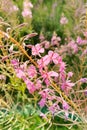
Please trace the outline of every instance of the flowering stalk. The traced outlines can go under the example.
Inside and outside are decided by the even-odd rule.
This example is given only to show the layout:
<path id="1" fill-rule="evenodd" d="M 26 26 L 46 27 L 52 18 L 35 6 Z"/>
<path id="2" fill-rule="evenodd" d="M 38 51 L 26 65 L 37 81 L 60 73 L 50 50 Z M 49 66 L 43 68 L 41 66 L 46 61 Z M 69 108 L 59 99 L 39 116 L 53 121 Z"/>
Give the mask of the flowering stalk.
<path id="1" fill-rule="evenodd" d="M 78 114 L 79 112 L 77 106 L 75 105 L 73 101 L 68 98 L 60 89 L 52 80 L 53 79 L 49 79 L 51 84 L 52 88 L 57 92 L 67 101 L 69 105 L 73 107 L 76 111 Z M 13 38 L 6 33 L 1 31 L 0 30 L 0 35 L 4 37 L 4 36 L 11 40 L 12 42 L 16 44 L 19 48 L 29 59 L 37 68 L 39 68 L 37 63 L 31 58 L 32 57 L 27 54 L 27 53 L 20 44 L 19 42 L 18 42 Z"/>

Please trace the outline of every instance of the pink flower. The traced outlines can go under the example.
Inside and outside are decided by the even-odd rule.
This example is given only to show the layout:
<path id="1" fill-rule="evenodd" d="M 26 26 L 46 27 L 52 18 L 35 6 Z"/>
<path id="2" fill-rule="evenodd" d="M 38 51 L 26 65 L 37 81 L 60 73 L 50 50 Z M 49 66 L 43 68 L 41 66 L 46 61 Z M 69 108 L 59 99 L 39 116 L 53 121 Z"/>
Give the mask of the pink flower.
<path id="1" fill-rule="evenodd" d="M 35 46 L 32 46 L 32 55 L 40 55 L 40 53 L 44 53 L 44 48 L 42 48 L 40 44 L 36 44 Z"/>
<path id="2" fill-rule="evenodd" d="M 46 100 L 47 99 L 43 98 L 39 101 L 38 105 L 39 104 L 41 108 L 45 106 L 46 102 Z"/>
<path id="3" fill-rule="evenodd" d="M 83 56 L 87 54 L 87 49 L 85 49 L 82 53 L 81 57 L 82 56 Z"/>
<path id="4" fill-rule="evenodd" d="M 58 53 L 52 52 L 54 51 L 49 51 L 48 54 L 50 58 L 50 60 L 54 62 L 54 64 L 58 64 L 59 62 L 59 57 Z"/>
<path id="5" fill-rule="evenodd" d="M 59 55 L 56 53 L 54 53 L 52 59 L 54 64 L 58 64 L 59 62 Z"/>
<path id="6" fill-rule="evenodd" d="M 52 62 L 52 60 L 54 53 L 53 51 L 49 51 L 48 54 L 49 57 L 51 62 Z"/>
<path id="7" fill-rule="evenodd" d="M 41 33 L 40 32 L 39 40 L 40 38 L 40 42 L 43 42 L 45 39 L 44 35 Z"/>
<path id="8" fill-rule="evenodd" d="M 42 88 L 42 81 L 41 80 L 37 80 L 36 83 L 35 88 L 36 86 L 37 91 L 38 90 Z"/>
<path id="9" fill-rule="evenodd" d="M 53 35 L 51 41 L 51 45 L 58 45 L 58 43 L 56 35 Z"/>
<path id="10" fill-rule="evenodd" d="M 39 60 L 37 62 L 39 66 L 39 68 L 43 68 L 44 67 L 50 63 L 50 59 L 49 55 L 46 55 Z"/>
<path id="11" fill-rule="evenodd" d="M 27 67 L 27 62 L 24 62 L 24 63 L 20 65 L 20 67 L 22 70 L 26 71 Z"/>
<path id="12" fill-rule="evenodd" d="M 36 88 L 34 84 L 32 83 L 34 82 L 32 82 L 28 79 L 27 78 L 24 80 L 26 84 L 28 89 L 31 94 L 35 92 Z"/>
<path id="13" fill-rule="evenodd" d="M 16 75 L 19 79 L 20 78 L 26 77 L 24 72 L 21 68 L 17 68 L 16 70 L 15 68 L 16 74 Z"/>
<path id="14" fill-rule="evenodd" d="M 11 59 L 11 63 L 13 66 L 15 68 L 19 66 L 19 61 L 17 59 L 13 59 L 12 61 Z"/>
<path id="15" fill-rule="evenodd" d="M 50 84 L 49 78 L 50 80 L 50 77 L 58 77 L 58 73 L 53 71 L 47 72 L 44 71 L 44 73 L 42 70 L 41 74 L 47 86 L 48 85 Z"/>
<path id="16" fill-rule="evenodd" d="M 68 47 L 72 49 L 73 51 L 73 53 L 77 53 L 78 51 L 78 45 L 76 44 L 74 40 L 73 40 L 68 43 Z"/>
<path id="17" fill-rule="evenodd" d="M 51 77 L 58 77 L 58 73 L 53 71 L 49 71 L 51 72 L 48 72 L 48 75 Z"/>
<path id="18" fill-rule="evenodd" d="M 48 96 L 48 91 L 50 90 L 46 89 L 39 92 L 39 94 L 43 97 L 41 98 L 45 98 L 45 100 Z"/>
<path id="19" fill-rule="evenodd" d="M 85 90 L 84 93 L 87 97 L 87 90 Z"/>
<path id="20" fill-rule="evenodd" d="M 63 101 L 63 104 L 62 105 L 64 110 L 68 110 L 69 108 L 69 104 L 68 106 L 67 102 Z"/>
<path id="21" fill-rule="evenodd" d="M 81 45 L 82 44 L 82 40 L 80 36 L 78 36 L 76 41 L 78 45 Z"/>
<path id="22" fill-rule="evenodd" d="M 33 7 L 32 3 L 25 0 L 23 3 L 23 8 L 22 15 L 25 19 L 28 15 L 29 18 L 32 18 L 32 13 L 31 8 L 33 8 Z"/>
<path id="23" fill-rule="evenodd" d="M 53 62 L 55 64 L 60 64 L 62 62 L 62 58 L 58 55 L 59 54 L 52 51 L 50 51 L 49 50 L 48 55 L 46 55 L 39 60 L 37 62 L 39 66 L 39 68 L 42 68 L 46 66 L 51 62 Z"/>
<path id="24" fill-rule="evenodd" d="M 54 33 L 51 40 L 51 45 L 54 45 L 52 46 L 57 45 L 58 47 L 60 40 L 61 42 L 61 38 L 60 37 L 56 37 L 58 36 Z"/>
<path id="25" fill-rule="evenodd" d="M 12 5 L 14 6 L 10 7 L 10 11 L 13 12 L 14 10 L 14 12 L 19 10 L 19 9 L 16 5 Z"/>
<path id="26" fill-rule="evenodd" d="M 64 16 L 62 16 L 60 20 L 60 24 L 64 25 L 68 23 L 68 19 Z"/>
<path id="27" fill-rule="evenodd" d="M 61 87 L 63 91 L 66 91 L 71 89 L 75 84 L 76 83 L 72 83 L 70 82 L 72 81 L 68 80 L 64 82 L 63 82 Z"/>
<path id="28" fill-rule="evenodd" d="M 80 82 L 85 83 L 87 83 L 87 78 L 82 78 L 81 77 Z"/>
<path id="29" fill-rule="evenodd" d="M 45 47 L 47 50 L 50 46 L 50 44 L 47 40 L 45 43 Z"/>
<path id="30" fill-rule="evenodd" d="M 31 78 L 32 78 L 36 76 L 37 74 L 37 73 L 36 69 L 34 65 L 30 65 L 28 69 L 27 68 L 27 73 L 30 79 Z"/>
<path id="31" fill-rule="evenodd" d="M 44 113 L 40 113 L 40 115 L 43 119 L 47 119 L 46 115 Z"/>
<path id="32" fill-rule="evenodd" d="M 45 55 L 43 58 L 43 60 L 44 66 L 48 65 L 50 63 L 50 59 L 49 55 Z"/>
<path id="33" fill-rule="evenodd" d="M 32 18 L 32 12 L 30 10 L 26 9 L 25 8 L 23 12 L 22 10 L 22 16 L 25 17 L 30 16 L 28 17 Z"/>
<path id="34" fill-rule="evenodd" d="M 57 37 L 57 40 L 60 41 L 61 41 L 61 37 Z"/>
<path id="35" fill-rule="evenodd" d="M 53 105 L 49 107 L 49 109 L 52 113 L 53 114 L 59 110 L 60 108 L 58 104 L 56 103 L 53 104 Z"/>
<path id="36" fill-rule="evenodd" d="M 33 4 L 30 2 L 25 1 L 24 3 L 24 7 L 27 7 L 30 8 L 28 7 L 33 8 Z"/>
<path id="37" fill-rule="evenodd" d="M 65 72 L 64 71 L 66 68 L 65 69 L 66 65 L 64 62 L 60 62 L 60 67 L 59 71 L 61 72 Z"/>
<path id="38" fill-rule="evenodd" d="M 46 99 L 49 98 L 50 94 L 50 93 L 54 95 L 54 91 L 50 89 L 46 88 L 48 89 L 45 89 L 39 92 L 39 93 L 41 96 L 41 97 Z"/>
<path id="39" fill-rule="evenodd" d="M 73 75 L 73 73 L 72 72 L 68 72 L 68 78 L 72 77 Z"/>
<path id="40" fill-rule="evenodd" d="M 60 79 L 64 82 L 66 78 L 66 76 L 65 71 L 61 71 L 59 75 Z"/>

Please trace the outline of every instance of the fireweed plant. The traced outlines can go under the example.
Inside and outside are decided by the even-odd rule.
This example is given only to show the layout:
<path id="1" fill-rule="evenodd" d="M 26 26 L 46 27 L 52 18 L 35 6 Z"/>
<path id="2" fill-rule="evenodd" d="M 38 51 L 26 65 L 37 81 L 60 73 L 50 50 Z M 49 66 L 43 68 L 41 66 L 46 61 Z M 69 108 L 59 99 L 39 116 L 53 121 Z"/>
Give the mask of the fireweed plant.
<path id="1" fill-rule="evenodd" d="M 1 29 L 1 30 L 5 30 L 8 26 L 6 32 L 0 31 L 0 84 L 2 88 L 5 92 L 8 92 L 11 86 L 13 95 L 6 93 L 5 94 L 5 98 L 1 98 L 0 101 L 1 106 L 8 109 L 6 116 L 6 120 L 1 124 L 5 124 L 5 128 L 3 129 L 8 129 L 12 125 L 12 129 L 17 130 L 17 127 L 13 128 L 14 124 L 18 122 L 17 126 L 22 124 L 27 125 L 22 128 L 24 129 L 33 130 L 32 126 L 29 123 L 28 118 L 24 120 L 24 118 L 17 111 L 18 114 L 15 118 L 15 114 L 12 110 L 13 116 L 12 114 L 9 122 L 9 113 L 11 106 L 16 103 L 12 100 L 13 98 L 16 100 L 18 95 L 13 92 L 13 90 L 17 91 L 18 89 L 20 92 L 18 97 L 22 97 L 22 101 L 24 101 L 24 98 L 28 100 L 25 95 L 28 95 L 35 98 L 30 98 L 32 104 L 35 102 L 39 108 L 39 115 L 47 122 L 36 128 L 39 129 L 48 124 L 50 126 L 46 129 L 51 129 L 51 125 L 58 125 L 65 126 L 69 128 L 75 125 L 81 126 L 81 129 L 87 129 L 87 71 L 87 55 L 87 31 L 83 31 L 82 36 L 77 36 L 74 38 L 70 37 L 70 35 L 67 37 L 65 39 L 64 45 L 61 45 L 62 39 L 55 34 L 57 33 L 54 32 L 50 42 L 46 40 L 42 32 L 40 35 L 40 43 L 34 45 L 30 44 L 26 44 L 26 40 L 38 34 L 35 33 L 29 34 L 21 38 L 21 28 L 29 24 L 27 27 L 29 27 L 31 23 L 32 18 L 32 14 L 31 10 L 34 6 L 27 0 L 23 1 L 23 7 L 21 8 L 9 0 L 3 0 L 0 5 L 1 9 L 4 13 L 4 15 L 7 19 L 10 24 L 5 23 L 3 19 L 0 18 Z M 67 27 L 69 20 L 64 11 L 60 18 L 60 27 Z M 20 17 L 25 23 L 19 25 L 17 24 L 23 22 L 17 19 L 18 13 L 21 14 Z M 55 117 L 59 117 L 64 119 L 60 124 L 58 119 L 55 123 Z M 8 81 L 7 77 L 11 78 L 10 79 L 10 83 L 6 84 Z M 26 87 L 29 93 L 25 94 Z M 15 23 L 13 17 L 12 17 L 14 13 L 15 17 Z M 3 108 L 0 114 L 5 112 Z M 34 108 L 28 106 L 29 110 Z M 38 111 L 35 106 L 36 111 L 35 109 L 36 115 Z M 20 38 L 20 43 L 15 40 L 15 39 L 19 40 Z M 78 14 L 79 10 L 77 9 L 76 15 Z M 70 4 L 69 9 L 72 4 L 68 2 L 66 2 Z M 25 104 L 21 104 L 21 106 L 23 105 L 27 108 Z M 34 122 L 33 117 L 31 124 Z M 24 95 L 20 95 L 21 91 Z M 9 5 L 5 7 L 4 4 Z M 77 16 L 75 19 L 77 23 Z M 14 123 L 11 125 L 12 120 Z M 77 3 L 73 1 L 69 2 Z M 0 120 L 2 121 L 1 117 L 0 115 Z M 6 123 L 8 125 L 6 128 Z M 22 126 L 20 126 L 21 130 Z M 31 56 L 30 54 L 31 49 Z M 27 61 L 26 56 L 28 59 Z M 4 86 L 6 89 L 5 91 Z M 45 110 L 45 112 L 42 111 Z M 22 119 L 22 123 L 19 122 L 21 122 Z M 7 14 L 8 11 L 8 16 Z M 72 31 L 72 26 L 71 29 Z M 28 28 L 27 31 L 28 33 Z M 30 119 L 31 121 L 31 116 Z M 1 126 L 0 127 L 2 130 Z M 52 128 L 55 129 L 57 128 Z"/>
<path id="2" fill-rule="evenodd" d="M 69 71 L 68 73 L 67 70 L 67 66 L 66 62 L 63 61 L 63 53 L 67 54 L 68 50 L 71 55 L 70 51 L 79 55 L 78 57 L 79 57 L 82 62 L 83 65 L 82 68 L 87 66 L 85 65 L 86 61 L 86 47 L 84 47 L 86 44 L 86 31 L 84 34 L 84 39 L 80 38 L 82 37 L 77 37 L 76 41 L 71 40 L 68 44 L 63 47 L 59 45 L 61 38 L 56 36 L 55 32 L 50 42 L 42 40 L 40 35 L 40 37 L 41 43 L 34 45 L 29 44 L 29 45 L 24 44 L 24 46 L 21 46 L 19 42 L 18 42 L 12 37 L 6 33 L 2 31 L 0 31 L 1 42 L 3 42 L 3 38 L 5 38 L 12 42 L 12 46 L 9 49 L 9 55 L 1 59 L 2 62 L 11 57 L 9 56 L 14 54 L 12 53 L 16 53 L 16 51 L 14 51 L 14 45 L 18 47 L 21 52 L 26 56 L 28 57 L 28 60 L 24 61 L 21 62 L 18 57 L 14 59 L 11 59 L 11 65 L 12 65 L 15 72 L 16 76 L 20 79 L 25 83 L 29 93 L 35 97 L 35 100 L 41 109 L 45 108 L 47 109 L 47 113 L 40 113 L 40 116 L 48 121 L 49 121 L 49 116 L 51 120 L 53 117 L 58 116 L 70 122 L 70 124 L 71 125 L 67 124 L 68 126 L 72 126 L 76 124 L 79 126 L 84 125 L 85 128 L 87 124 L 87 111 L 86 107 L 87 101 L 87 87 L 85 87 L 87 82 L 87 78 L 78 76 L 80 77 L 80 78 L 74 82 L 71 81 L 71 78 L 73 78 L 73 72 Z M 26 50 L 24 48 L 26 47 L 30 49 L 31 49 L 31 56 L 29 56 Z M 60 46 L 60 48 L 65 48 L 63 49 L 59 49 L 61 50 L 53 49 L 58 46 Z M 1 75 L 1 78 L 4 79 L 4 75 Z M 3 48 L 2 44 L 0 48 Z M 72 42 L 73 44 L 70 43 Z"/>

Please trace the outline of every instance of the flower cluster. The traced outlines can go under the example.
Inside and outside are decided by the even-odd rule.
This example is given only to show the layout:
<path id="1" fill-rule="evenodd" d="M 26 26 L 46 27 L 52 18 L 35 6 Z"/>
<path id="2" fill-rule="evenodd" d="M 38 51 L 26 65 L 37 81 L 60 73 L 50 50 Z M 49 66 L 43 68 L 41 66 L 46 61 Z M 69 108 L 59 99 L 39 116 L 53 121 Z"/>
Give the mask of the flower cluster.
<path id="1" fill-rule="evenodd" d="M 13 66 L 17 77 L 21 79 L 25 83 L 30 94 L 37 96 L 38 101 L 38 105 L 42 108 L 46 106 L 48 109 L 52 114 L 56 114 L 60 111 L 63 110 L 63 111 L 68 118 L 68 113 L 71 109 L 72 101 L 70 101 L 68 97 L 71 96 L 71 92 L 73 96 L 74 90 L 74 86 L 76 87 L 78 83 L 80 84 L 87 83 L 87 79 L 85 78 L 79 77 L 82 78 L 77 80 L 79 81 L 73 82 L 72 83 L 71 78 L 73 78 L 73 74 L 70 70 L 70 72 L 67 72 L 67 66 L 66 62 L 63 61 L 63 57 L 62 53 L 69 54 L 74 54 L 78 53 L 81 48 L 85 45 L 87 44 L 86 40 L 82 39 L 79 35 L 74 41 L 71 37 L 69 40 L 67 38 L 67 44 L 63 45 L 61 45 L 61 41 L 62 42 L 60 37 L 55 34 L 57 33 L 54 32 L 50 42 L 46 40 L 43 34 L 40 35 L 40 43 L 39 43 L 35 45 L 29 44 L 26 45 L 25 41 L 23 41 L 24 43 L 23 49 L 22 46 L 21 45 L 20 49 L 22 48 L 22 53 L 23 51 L 25 55 L 26 54 L 24 49 L 27 47 L 32 50 L 31 51 L 32 59 L 31 57 L 30 59 L 28 56 L 29 59 L 28 61 L 22 62 L 18 61 L 17 59 L 13 59 L 11 62 L 11 63 Z M 15 51 L 13 43 L 12 44 L 8 49 L 8 50 L 11 56 Z M 83 90 L 81 90 L 85 96 L 87 95 L 86 88 Z M 35 34 L 29 34 L 25 39 L 30 37 Z M 57 85 L 54 87 L 52 83 L 52 82 Z M 35 58 L 35 60 L 36 61 L 32 62 L 33 61 L 32 57 L 33 58 Z M 86 55 L 86 48 L 84 51 Z M 80 91 L 76 91 L 77 94 Z M 74 102 L 76 102 L 75 100 L 74 98 Z M 35 65 L 34 62 L 36 63 Z M 59 91 L 60 89 L 60 93 Z"/>
<path id="2" fill-rule="evenodd" d="M 39 43 L 35 45 L 28 45 L 26 46 L 26 42 L 24 46 L 31 48 L 31 52 L 32 56 L 31 58 L 26 52 L 23 47 L 18 44 L 18 42 L 15 43 L 19 46 L 21 50 L 29 59 L 28 61 L 22 62 L 16 59 L 11 60 L 11 64 L 13 65 L 16 75 L 18 78 L 22 79 L 21 81 L 25 83 L 30 94 L 34 95 L 34 98 L 36 95 L 38 102 L 38 104 L 41 108 L 46 107 L 47 107 L 48 111 L 52 113 L 54 115 L 58 113 L 59 112 L 63 111 L 64 114 L 65 112 L 65 117 L 69 118 L 68 117 L 68 115 L 71 110 L 71 108 L 72 106 L 77 113 L 78 111 L 77 107 L 73 102 L 77 103 L 78 99 L 77 101 L 75 97 L 73 101 L 69 99 L 75 96 L 74 93 L 83 93 L 85 98 L 87 94 L 87 90 L 86 86 L 85 89 L 80 91 L 79 90 L 81 89 L 76 89 L 79 91 L 74 91 L 74 86 L 77 87 L 87 83 L 87 78 L 84 77 L 86 76 L 79 77 L 79 80 L 75 82 L 75 83 L 71 81 L 73 74 L 70 70 L 70 72 L 67 72 L 67 66 L 66 62 L 63 61 L 63 57 L 57 52 L 52 50 L 54 50 L 53 46 L 54 47 L 59 46 L 59 43 L 61 39 L 54 33 L 52 38 L 51 41 L 51 46 L 50 44 L 49 49 L 44 47 L 46 46 L 45 45 L 46 41 L 42 40 L 41 43 Z M 74 40 L 72 40 L 66 45 L 74 49 L 74 48 L 74 44 L 79 46 L 75 46 L 75 48 L 81 46 L 81 43 L 79 45 L 77 43 L 81 42 L 83 43 L 83 40 L 78 37 L 75 43 Z M 13 45 L 14 41 L 12 38 L 12 43 L 11 47 L 8 47 L 8 51 L 10 56 L 17 51 L 13 51 L 15 50 Z M 31 59 L 34 58 L 35 58 L 35 60 Z M 85 99 L 82 101 L 85 102 Z M 3 46 L 0 47 L 3 48 Z M 78 84 L 79 82 L 79 86 Z"/>
<path id="3" fill-rule="evenodd" d="M 76 54 L 74 55 L 79 54 L 80 51 L 82 55 L 83 56 L 87 54 L 87 48 L 85 47 L 84 51 L 82 48 L 87 45 L 86 32 L 83 33 L 83 39 L 81 36 L 77 36 L 77 38 L 76 39 L 70 38 L 72 37 L 66 38 L 65 39 L 65 43 L 63 46 L 61 43 L 61 37 L 57 36 L 58 35 L 54 32 L 50 42 L 46 40 L 45 39 L 44 35 L 42 33 L 40 36 L 40 41 L 41 43 L 40 44 L 46 49 L 51 49 L 58 53 L 62 56 L 66 55 L 67 53 L 69 55 Z"/>
<path id="4" fill-rule="evenodd" d="M 21 64 L 18 60 L 14 59 L 11 62 L 11 63 L 13 66 L 16 73 L 16 75 L 17 77 L 22 79 L 25 83 L 30 94 L 34 94 L 37 91 L 41 98 L 39 102 L 38 103 L 41 108 L 45 106 L 47 106 L 49 111 L 51 111 L 53 115 L 54 114 L 58 112 L 58 111 L 62 109 L 67 110 L 69 109 L 69 107 L 66 101 L 62 99 L 58 96 L 56 95 L 55 91 L 51 88 L 50 87 L 50 83 L 49 79 L 52 77 L 58 78 L 58 76 L 59 76 L 57 72 L 51 71 L 47 72 L 43 70 L 43 66 L 39 66 L 42 68 L 39 68 L 39 70 L 40 72 L 37 71 L 35 66 L 33 65 L 28 65 L 28 63 L 26 62 Z M 71 87 L 74 85 L 72 85 L 68 83 L 67 83 L 66 87 L 69 86 L 67 87 Z M 41 79 L 38 77 L 36 76 L 41 75 Z M 62 107 L 59 106 L 59 103 L 61 103 Z M 44 67 L 46 67 L 45 65 Z"/>
<path id="5" fill-rule="evenodd" d="M 60 22 L 61 25 L 64 25 L 68 23 L 68 19 L 64 16 L 64 13 L 61 17 Z"/>
<path id="6" fill-rule="evenodd" d="M 15 59 L 11 61 L 11 62 L 14 67 L 16 74 L 17 77 L 22 79 L 25 83 L 30 93 L 32 93 L 36 90 L 37 90 L 41 87 L 40 83 L 41 85 L 41 81 L 39 80 L 37 80 L 37 84 L 36 85 L 33 83 L 33 79 L 37 76 L 37 72 L 35 66 L 33 65 L 28 66 L 27 63 L 28 62 L 26 62 L 22 64 L 19 64 L 21 63 L 17 60 Z"/>
<path id="7" fill-rule="evenodd" d="M 57 35 L 54 31 L 52 38 L 51 37 L 51 42 L 50 42 L 46 40 L 45 39 L 44 35 L 41 33 L 39 37 L 40 41 L 40 45 L 42 45 L 45 49 L 49 49 L 53 47 L 59 47 L 61 40 L 62 39 L 58 36 Z"/>
<path id="8" fill-rule="evenodd" d="M 23 8 L 22 15 L 25 19 L 27 17 L 32 18 L 32 15 L 31 8 L 33 8 L 33 7 L 32 3 L 27 1 L 28 0 L 25 0 L 23 4 Z"/>
<path id="9" fill-rule="evenodd" d="M 7 13 L 7 12 L 10 13 L 16 12 L 20 9 L 15 5 L 14 5 L 13 1 L 7 0 L 1 0 L 1 9 Z M 5 5 L 6 5 L 6 6 L 5 7 Z"/>
<path id="10" fill-rule="evenodd" d="M 44 47 L 43 49 L 43 44 L 37 44 L 35 45 L 31 45 L 31 47 L 32 55 L 36 57 L 37 62 L 38 66 L 38 68 L 32 64 L 29 63 L 29 61 L 27 61 L 24 63 L 22 63 L 15 59 L 12 60 L 11 63 L 13 66 L 15 70 L 16 74 L 17 77 L 22 79 L 25 83 L 30 94 L 33 94 L 38 93 L 41 98 L 38 104 L 39 104 L 41 108 L 45 106 L 47 106 L 48 110 L 52 112 L 52 114 L 54 114 L 58 112 L 58 111 L 62 109 L 67 110 L 69 109 L 69 105 L 67 103 L 64 99 L 57 95 L 56 94 L 55 90 L 51 88 L 51 83 L 50 81 L 52 80 L 60 87 L 61 91 L 65 91 L 63 92 L 68 95 L 72 88 L 75 84 L 71 82 L 70 78 L 71 78 L 73 74 L 72 72 L 66 73 L 66 63 L 63 61 L 61 56 L 57 53 L 51 50 L 50 49 L 46 55 L 46 53 Z M 58 70 L 56 71 L 53 70 L 53 66 L 54 67 L 57 66 L 58 68 Z M 61 104 L 61 108 L 60 106 L 59 104 Z"/>

